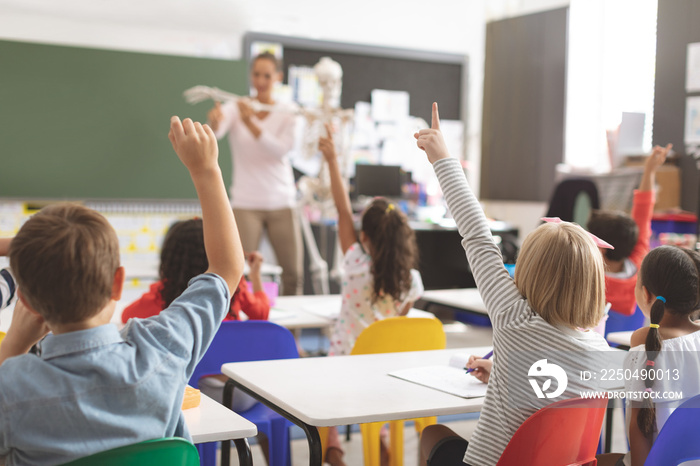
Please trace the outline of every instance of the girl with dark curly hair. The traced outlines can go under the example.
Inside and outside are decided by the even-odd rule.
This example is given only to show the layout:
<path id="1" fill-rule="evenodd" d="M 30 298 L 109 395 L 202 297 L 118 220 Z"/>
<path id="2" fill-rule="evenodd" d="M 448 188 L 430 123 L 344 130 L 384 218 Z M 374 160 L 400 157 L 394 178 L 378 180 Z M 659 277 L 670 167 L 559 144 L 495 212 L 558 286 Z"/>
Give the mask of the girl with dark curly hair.
<path id="1" fill-rule="evenodd" d="M 150 286 L 149 291 L 136 301 L 125 308 L 122 314 L 122 322 L 134 317 L 144 318 L 159 314 L 164 309 L 187 288 L 187 284 L 192 278 L 205 272 L 209 266 L 204 247 L 202 219 L 191 219 L 174 223 L 166 234 L 161 251 L 161 262 L 159 272 L 160 280 Z M 246 254 L 250 268 L 250 277 L 253 287 L 253 294 L 249 290 L 243 277 L 231 300 L 231 308 L 225 320 L 240 320 L 240 311 L 244 312 L 251 320 L 267 320 L 270 308 L 268 298 L 263 290 L 260 269 L 263 257 L 257 252 Z"/>

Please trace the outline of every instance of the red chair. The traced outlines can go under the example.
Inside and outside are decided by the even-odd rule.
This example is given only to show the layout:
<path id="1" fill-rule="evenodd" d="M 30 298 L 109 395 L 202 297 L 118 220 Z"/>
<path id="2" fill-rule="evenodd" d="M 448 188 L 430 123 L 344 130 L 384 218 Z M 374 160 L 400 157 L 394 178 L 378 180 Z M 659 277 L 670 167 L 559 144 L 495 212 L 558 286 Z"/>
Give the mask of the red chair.
<path id="1" fill-rule="evenodd" d="M 556 402 L 539 410 L 527 419 L 516 431 L 499 460 L 496 466 L 575 466 L 582 465 L 593 466 L 597 464 L 596 451 L 600 437 L 602 425 L 608 402 L 607 398 L 595 399 L 576 398 Z"/>

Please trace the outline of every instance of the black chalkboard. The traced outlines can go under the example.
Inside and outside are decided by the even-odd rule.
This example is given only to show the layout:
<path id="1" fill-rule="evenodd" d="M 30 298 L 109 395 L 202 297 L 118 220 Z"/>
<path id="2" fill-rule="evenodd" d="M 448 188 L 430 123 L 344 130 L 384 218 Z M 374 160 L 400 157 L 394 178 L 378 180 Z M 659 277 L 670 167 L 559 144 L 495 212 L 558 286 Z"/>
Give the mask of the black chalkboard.
<path id="1" fill-rule="evenodd" d="M 186 170 L 172 150 L 167 135 L 170 115 L 176 115 L 204 119 L 212 102 L 205 102 L 192 106 L 183 100 L 182 91 L 197 84 L 219 87 L 237 93 L 247 93 L 247 67 L 245 62 L 195 58 L 0 41 L 0 150 L 2 162 L 0 169 L 0 197 L 53 199 L 60 198 L 169 198 L 184 199 L 196 197 Z M 231 159 L 228 144 L 220 144 L 220 161 L 226 182 L 230 183 Z"/>

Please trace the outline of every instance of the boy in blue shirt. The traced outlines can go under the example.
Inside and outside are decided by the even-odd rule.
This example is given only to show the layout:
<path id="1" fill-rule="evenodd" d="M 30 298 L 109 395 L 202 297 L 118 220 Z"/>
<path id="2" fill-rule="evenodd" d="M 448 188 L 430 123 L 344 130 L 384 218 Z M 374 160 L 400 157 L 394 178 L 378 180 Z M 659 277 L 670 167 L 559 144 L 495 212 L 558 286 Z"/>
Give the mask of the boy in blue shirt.
<path id="1" fill-rule="evenodd" d="M 119 265 L 119 248 L 116 233 L 103 216 L 82 206 L 64 203 L 47 207 L 27 221 L 10 245 L 10 263 L 18 285 L 19 301 L 11 327 L 0 349 L 0 453 L 8 464 L 59 464 L 98 452 L 150 439 L 174 436 L 190 439 L 181 410 L 184 387 L 229 309 L 230 290 L 236 288 L 243 272 L 244 260 L 238 232 L 218 165 L 218 149 L 215 136 L 208 126 L 172 117 L 169 136 L 177 155 L 191 174 L 202 208 L 205 246 L 209 265 L 207 273 L 193 278 L 184 293 L 157 317 L 130 320 L 121 332 L 109 323 L 124 283 L 124 268 Z M 41 342 L 38 355 L 24 353 L 49 330 L 53 333 Z"/>

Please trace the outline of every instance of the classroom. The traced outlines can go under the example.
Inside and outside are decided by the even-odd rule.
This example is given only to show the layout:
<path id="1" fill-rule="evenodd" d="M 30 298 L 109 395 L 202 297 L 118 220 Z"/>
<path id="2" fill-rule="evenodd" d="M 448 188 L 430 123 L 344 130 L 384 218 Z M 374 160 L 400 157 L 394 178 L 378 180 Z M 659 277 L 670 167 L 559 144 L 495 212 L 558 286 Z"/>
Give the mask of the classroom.
<path id="1" fill-rule="evenodd" d="M 119 465 L 123 464 L 375 466 L 428 465 L 700 465 L 700 445 L 691 437 L 700 425 L 691 408 L 700 407 L 700 164 L 700 31 L 700 4 L 693 0 L 444 0 L 433 3 L 387 0 L 346 3 L 225 0 L 181 1 L 0 0 L 0 371 L 0 457 L 3 464 Z"/>

